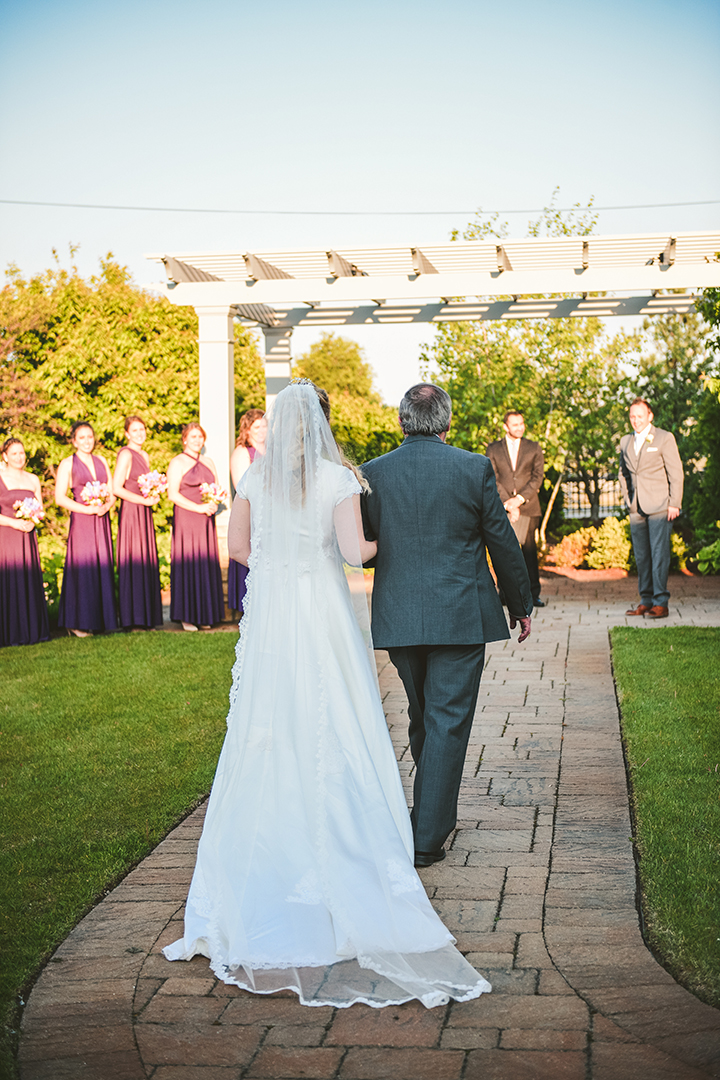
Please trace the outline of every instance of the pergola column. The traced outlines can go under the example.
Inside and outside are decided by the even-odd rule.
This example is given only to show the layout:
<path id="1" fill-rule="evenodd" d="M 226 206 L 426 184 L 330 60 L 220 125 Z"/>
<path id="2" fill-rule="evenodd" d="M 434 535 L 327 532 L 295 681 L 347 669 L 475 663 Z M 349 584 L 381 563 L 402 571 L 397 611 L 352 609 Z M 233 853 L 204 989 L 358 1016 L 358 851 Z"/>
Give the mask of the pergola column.
<path id="1" fill-rule="evenodd" d="M 206 451 L 216 466 L 219 482 L 225 490 L 230 491 L 229 461 L 234 445 L 234 308 L 223 305 L 195 307 L 199 322 L 199 402 L 200 422 L 207 434 Z M 229 515 L 229 508 L 216 516 L 221 564 L 227 566 L 227 526 Z"/>
<path id="2" fill-rule="evenodd" d="M 292 361 L 291 344 L 292 328 L 286 328 L 280 329 L 263 327 L 265 344 L 266 409 L 269 409 L 278 394 L 290 382 Z"/>

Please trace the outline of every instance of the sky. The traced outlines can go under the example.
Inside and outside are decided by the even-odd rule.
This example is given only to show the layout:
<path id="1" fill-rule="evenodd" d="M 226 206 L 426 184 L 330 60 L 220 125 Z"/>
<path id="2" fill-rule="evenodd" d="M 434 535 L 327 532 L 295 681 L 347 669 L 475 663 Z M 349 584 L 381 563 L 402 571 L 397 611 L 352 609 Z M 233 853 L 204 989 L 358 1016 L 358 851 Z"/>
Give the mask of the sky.
<path id="1" fill-rule="evenodd" d="M 261 0 L 154 0 L 0 0 L 0 270 L 14 263 L 27 275 L 52 265 L 52 249 L 69 266 L 69 245 L 80 245 L 73 260 L 87 277 L 110 250 L 141 285 L 158 280 L 158 268 L 143 257 L 151 252 L 429 245 L 447 240 L 452 228 L 464 228 L 477 208 L 500 212 L 518 238 L 559 185 L 559 205 L 585 204 L 592 197 L 599 207 L 720 200 L 720 4 L 715 0 L 544 0 L 445 0 L 444 4 L 422 0 Z M 362 344 L 384 398 L 393 404 L 418 376 L 418 351 L 434 334 L 427 325 L 341 329 Z M 708 205 L 601 211 L 596 232 L 606 234 L 720 229 L 720 202 Z M 3 200 L 244 211 L 233 214 L 106 210 L 11 205 Z M 297 356 L 321 331 L 302 329 L 292 339 Z"/>

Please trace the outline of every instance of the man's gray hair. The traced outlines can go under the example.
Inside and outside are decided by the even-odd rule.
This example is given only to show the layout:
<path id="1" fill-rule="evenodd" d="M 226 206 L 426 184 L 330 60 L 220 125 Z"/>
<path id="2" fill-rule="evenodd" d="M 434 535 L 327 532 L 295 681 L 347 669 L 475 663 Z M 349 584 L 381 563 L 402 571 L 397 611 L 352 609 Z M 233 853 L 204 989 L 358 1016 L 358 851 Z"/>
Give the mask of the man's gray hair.
<path id="1" fill-rule="evenodd" d="M 451 398 L 445 390 L 431 383 L 421 383 L 413 386 L 405 394 L 400 402 L 399 411 L 400 425 L 405 435 L 422 435 L 427 436 L 438 435 L 448 430 L 451 418 L 452 407 Z"/>

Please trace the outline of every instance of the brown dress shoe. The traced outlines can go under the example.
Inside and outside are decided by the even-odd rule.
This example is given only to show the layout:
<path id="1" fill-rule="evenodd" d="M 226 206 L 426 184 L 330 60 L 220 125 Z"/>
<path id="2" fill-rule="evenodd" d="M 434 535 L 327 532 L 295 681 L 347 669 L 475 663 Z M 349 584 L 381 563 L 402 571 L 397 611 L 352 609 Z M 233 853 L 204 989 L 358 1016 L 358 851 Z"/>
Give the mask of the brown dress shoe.
<path id="1" fill-rule="evenodd" d="M 649 605 L 640 604 L 634 609 L 629 609 L 625 612 L 626 616 L 643 616 L 652 609 Z"/>
<path id="2" fill-rule="evenodd" d="M 663 618 L 668 617 L 669 613 L 668 607 L 666 606 L 655 605 L 646 612 L 644 617 L 651 619 Z"/>

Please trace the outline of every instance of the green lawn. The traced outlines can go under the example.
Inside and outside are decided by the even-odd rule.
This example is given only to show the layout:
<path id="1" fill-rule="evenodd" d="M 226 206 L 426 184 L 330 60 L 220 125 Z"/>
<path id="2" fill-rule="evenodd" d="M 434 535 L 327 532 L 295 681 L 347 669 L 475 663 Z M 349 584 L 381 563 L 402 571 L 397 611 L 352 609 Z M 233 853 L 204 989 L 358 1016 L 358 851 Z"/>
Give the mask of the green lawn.
<path id="1" fill-rule="evenodd" d="M 720 628 L 667 627 L 650 630 L 618 627 L 611 632 L 613 665 L 621 706 L 623 734 L 629 767 L 646 930 L 649 942 L 673 975 L 705 1001 L 720 1007 L 720 678 Z"/>
<path id="2" fill-rule="evenodd" d="M 236 634 L 184 634 L 149 632 L 52 641 L 35 646 L 1 650 L 2 698 L 0 702 L 0 1004 L 4 1023 L 0 1075 L 10 1075 L 18 995 L 42 962 L 92 904 L 135 863 L 146 855 L 179 819 L 209 790 L 223 737 Z"/>

